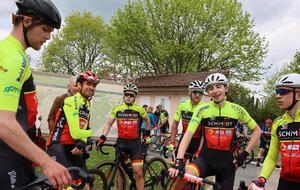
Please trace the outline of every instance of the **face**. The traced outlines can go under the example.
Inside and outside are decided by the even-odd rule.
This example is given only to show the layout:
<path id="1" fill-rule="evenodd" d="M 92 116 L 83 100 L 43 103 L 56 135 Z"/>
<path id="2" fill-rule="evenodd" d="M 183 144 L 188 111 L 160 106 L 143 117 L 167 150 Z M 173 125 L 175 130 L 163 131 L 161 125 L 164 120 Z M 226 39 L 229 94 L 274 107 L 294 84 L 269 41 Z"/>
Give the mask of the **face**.
<path id="1" fill-rule="evenodd" d="M 283 87 L 278 87 L 276 90 L 276 96 L 279 108 L 284 109 L 285 109 L 289 108 L 290 104 L 291 106 L 293 102 L 293 88 L 287 87 L 281 86 Z M 299 100 L 300 100 L 300 92 L 296 93 L 296 99 Z"/>
<path id="2" fill-rule="evenodd" d="M 265 125 L 268 129 L 269 128 L 273 125 L 270 123 L 265 123 Z"/>
<path id="3" fill-rule="evenodd" d="M 212 99 L 212 100 L 216 102 L 220 102 L 220 101 L 224 100 L 225 97 L 227 92 L 228 92 L 228 86 L 226 86 L 223 84 L 212 84 L 207 87 L 207 92 Z"/>
<path id="4" fill-rule="evenodd" d="M 81 89 L 81 93 L 84 94 L 82 95 L 88 98 L 92 97 L 94 95 L 96 88 L 97 85 L 88 81 L 84 81 L 82 84 L 83 84 Z M 80 86 L 80 83 L 78 83 L 79 84 Z"/>
<path id="5" fill-rule="evenodd" d="M 194 89 L 190 89 L 189 94 L 191 98 L 192 102 L 196 103 L 196 104 L 200 102 L 204 94 L 204 91 L 202 89 L 196 88 L 192 88 Z"/>
<path id="6" fill-rule="evenodd" d="M 77 93 L 78 91 L 78 87 L 76 83 L 76 78 L 72 79 L 70 84 L 68 84 L 68 90 L 71 95 L 73 95 Z"/>
<path id="7" fill-rule="evenodd" d="M 124 94 L 124 100 L 126 104 L 130 104 L 134 103 L 136 96 L 134 92 L 130 91 L 126 91 Z"/>
<path id="8" fill-rule="evenodd" d="M 40 50 L 42 45 L 48 40 L 49 40 L 54 29 L 54 28 L 49 26 L 45 24 L 40 24 L 42 25 L 38 25 L 31 28 L 27 31 L 27 36 L 29 43 L 34 50 Z M 31 17 L 28 17 L 24 18 L 24 23 L 25 27 L 31 25 L 32 23 L 33 22 L 40 22 L 38 21 L 33 21 L 32 18 Z"/>

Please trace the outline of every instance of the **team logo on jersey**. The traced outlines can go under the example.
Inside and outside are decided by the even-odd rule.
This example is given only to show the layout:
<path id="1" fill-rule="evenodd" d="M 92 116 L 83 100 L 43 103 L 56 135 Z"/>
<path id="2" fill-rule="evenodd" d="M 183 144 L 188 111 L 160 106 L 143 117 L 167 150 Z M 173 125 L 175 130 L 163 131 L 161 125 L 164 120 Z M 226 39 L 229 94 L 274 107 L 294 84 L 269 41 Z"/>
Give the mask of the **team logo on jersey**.
<path id="1" fill-rule="evenodd" d="M 5 68 L 1 66 L 0 66 L 0 70 L 4 72 L 7 72 L 9 70 Z"/>
<path id="2" fill-rule="evenodd" d="M 281 143 L 280 148 L 280 149 L 284 151 L 285 149 L 286 151 L 287 147 L 284 143 Z"/>
<path id="3" fill-rule="evenodd" d="M 288 150 L 299 150 L 299 145 L 297 145 L 289 144 L 288 146 Z"/>
<path id="4" fill-rule="evenodd" d="M 283 122 L 281 126 L 282 131 L 283 130 L 287 130 L 288 128 L 288 123 L 287 122 Z"/>

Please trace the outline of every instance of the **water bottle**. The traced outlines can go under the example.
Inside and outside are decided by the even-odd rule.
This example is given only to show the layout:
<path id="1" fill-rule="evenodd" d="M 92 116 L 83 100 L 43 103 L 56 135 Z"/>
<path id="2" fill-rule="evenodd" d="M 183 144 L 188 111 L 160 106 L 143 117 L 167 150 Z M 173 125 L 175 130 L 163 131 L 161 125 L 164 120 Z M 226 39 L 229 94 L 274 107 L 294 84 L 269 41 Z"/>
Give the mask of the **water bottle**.
<path id="1" fill-rule="evenodd" d="M 260 178 L 253 184 L 252 189 L 253 190 L 264 190 L 265 182 L 264 184 L 264 179 L 262 178 Z"/>

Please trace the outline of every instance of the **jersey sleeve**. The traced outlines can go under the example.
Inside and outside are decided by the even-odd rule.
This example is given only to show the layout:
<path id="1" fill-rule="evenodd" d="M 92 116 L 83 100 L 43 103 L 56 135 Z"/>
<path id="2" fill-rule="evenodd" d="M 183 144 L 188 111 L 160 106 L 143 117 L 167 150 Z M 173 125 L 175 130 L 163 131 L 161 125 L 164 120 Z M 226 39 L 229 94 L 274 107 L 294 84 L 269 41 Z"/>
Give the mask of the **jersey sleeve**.
<path id="1" fill-rule="evenodd" d="M 273 126 L 272 125 L 271 135 L 270 148 L 268 152 L 268 154 L 264 162 L 261 172 L 260 176 L 266 178 L 264 179 L 268 179 L 271 175 L 277 163 L 278 159 L 279 150 L 280 144 L 279 146 L 279 141 L 278 137 L 276 133 L 278 125 L 279 124 L 275 122 Z"/>
<path id="2" fill-rule="evenodd" d="M 181 117 L 182 112 L 181 114 L 181 112 L 183 104 L 184 103 L 180 103 L 178 106 L 174 115 L 174 120 L 179 122 Z"/>
<path id="3" fill-rule="evenodd" d="M 235 107 L 238 112 L 239 116 L 239 120 L 243 122 L 250 130 L 253 130 L 257 125 L 257 123 L 255 121 L 244 108 L 238 105 L 233 106 Z"/>
<path id="4" fill-rule="evenodd" d="M 85 140 L 89 137 L 93 136 L 92 135 L 92 131 L 91 129 L 87 130 L 86 129 L 88 125 L 88 121 L 86 121 L 85 125 L 82 129 L 80 128 L 79 109 L 77 101 L 75 104 L 75 101 L 77 100 L 74 100 L 76 96 L 72 96 L 65 99 L 63 108 L 65 113 L 66 118 L 69 126 L 70 131 L 70 135 L 71 135 L 73 139 L 78 140 L 82 139 Z"/>
<path id="5" fill-rule="evenodd" d="M 112 119 L 116 119 L 117 113 L 119 109 L 119 107 L 122 105 L 117 105 L 114 107 L 113 108 L 110 113 L 109 117 Z"/>

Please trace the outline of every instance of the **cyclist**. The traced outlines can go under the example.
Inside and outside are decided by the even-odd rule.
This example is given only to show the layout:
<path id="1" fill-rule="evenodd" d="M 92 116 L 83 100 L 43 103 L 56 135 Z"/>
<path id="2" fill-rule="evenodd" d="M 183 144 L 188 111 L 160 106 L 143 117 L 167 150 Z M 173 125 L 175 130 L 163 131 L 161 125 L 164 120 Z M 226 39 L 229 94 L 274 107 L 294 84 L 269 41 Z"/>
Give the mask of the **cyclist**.
<path id="1" fill-rule="evenodd" d="M 262 131 L 260 139 L 259 151 L 258 154 L 257 162 L 256 166 L 260 166 L 261 159 L 262 153 L 263 155 L 265 149 L 268 142 L 270 142 L 271 138 L 271 129 L 273 121 L 270 119 L 266 119 L 265 122 L 265 126 L 262 127 Z"/>
<path id="2" fill-rule="evenodd" d="M 178 127 L 180 119 L 182 120 L 182 135 L 179 141 L 179 145 L 185 132 L 192 117 L 194 111 L 198 109 L 196 108 L 204 104 L 201 100 L 204 94 L 205 88 L 205 86 L 203 82 L 198 80 L 193 80 L 189 85 L 188 89 L 188 93 L 190 97 L 190 99 L 180 103 L 179 104 L 175 113 L 173 121 L 171 127 L 171 136 L 170 145 L 171 145 L 175 148 L 176 146 L 175 141 L 176 135 L 178 132 Z M 194 134 L 188 147 L 186 151 L 187 152 L 191 154 L 196 154 L 197 157 L 200 152 L 200 148 L 199 150 L 200 145 L 201 135 L 201 125 L 199 125 L 199 126 Z M 176 179 L 175 189 L 178 183 L 182 183 L 186 185 L 185 181 L 181 178 Z"/>
<path id="3" fill-rule="evenodd" d="M 49 39 L 54 28 L 59 29 L 61 24 L 61 18 L 59 12 L 53 3 L 49 0 L 17 0 L 16 4 L 18 8 L 17 12 L 12 14 L 12 18 L 13 28 L 9 36 L 0 42 L 0 110 L 0 169 L 1 189 L 13 189 L 33 181 L 33 169 L 30 160 L 38 164 L 42 167 L 44 173 L 49 179 L 54 187 L 61 185 L 67 186 L 71 184 L 71 177 L 66 168 L 54 161 L 43 151 L 33 143 L 32 139 L 29 138 L 26 133 L 34 124 L 36 120 L 37 108 L 36 87 L 31 72 L 29 63 L 27 60 L 25 50 L 30 47 L 36 50 L 40 50 L 42 45 Z"/>
<path id="4" fill-rule="evenodd" d="M 216 181 L 221 185 L 221 189 L 233 189 L 236 166 L 241 166 L 251 150 L 252 150 L 259 138 L 261 132 L 259 127 L 255 121 L 250 116 L 244 108 L 236 104 L 226 101 L 226 94 L 229 90 L 227 77 L 220 73 L 213 73 L 205 79 L 206 90 L 212 101 L 199 107 L 197 111 L 194 113 L 182 140 L 179 146 L 177 157 L 173 166 L 169 170 L 170 175 L 173 177 L 178 175 L 178 172 L 184 168 L 183 159 L 185 152 L 196 130 L 200 124 L 202 125 L 203 145 L 199 157 L 185 167 L 185 172 L 192 175 L 196 175 L 204 178 L 208 176 L 216 175 Z M 250 129 L 253 130 L 250 141 L 245 151 L 241 153 L 235 158 L 233 156 L 233 150 L 234 128 L 239 119 Z M 184 189 L 188 186 L 183 187 L 179 187 L 176 189 Z"/>
<path id="5" fill-rule="evenodd" d="M 299 152 L 300 142 L 300 133 L 299 135 L 300 124 L 300 74 L 295 73 L 291 73 L 279 77 L 275 84 L 276 92 L 276 96 L 280 110 L 281 108 L 287 111 L 281 116 L 274 120 L 272 127 L 271 134 L 271 141 L 269 151 L 262 168 L 259 179 L 260 182 L 266 182 L 272 173 L 277 163 L 278 157 L 279 152 L 281 156 L 281 169 L 279 181 L 278 185 L 277 190 L 299 189 L 300 185 L 300 164 L 299 166 L 300 160 Z M 252 189 L 252 184 L 250 184 L 250 189 Z"/>
<path id="6" fill-rule="evenodd" d="M 98 146 L 105 142 L 110 129 L 116 119 L 117 121 L 117 126 L 118 134 L 117 143 L 120 144 L 127 145 L 123 149 L 130 157 L 131 162 L 133 167 L 133 171 L 136 181 L 136 185 L 138 190 L 144 189 L 143 170 L 143 160 L 141 147 L 140 143 L 139 130 L 140 117 L 144 118 L 145 124 L 145 131 L 143 137 L 144 141 L 150 139 L 150 121 L 146 112 L 144 108 L 134 102 L 138 93 L 138 87 L 134 84 L 126 84 L 123 89 L 124 97 L 124 101 L 121 105 L 116 105 L 112 110 L 109 118 L 104 126 L 103 130 L 97 145 Z"/>
<path id="7" fill-rule="evenodd" d="M 242 139 L 246 137 L 247 137 L 246 132 L 245 134 L 244 126 L 243 122 L 239 121 L 238 121 L 235 127 L 236 137 L 238 139 Z"/>
<path id="8" fill-rule="evenodd" d="M 160 115 L 158 123 L 158 127 L 160 130 L 161 134 L 165 134 L 168 133 L 169 129 L 169 123 L 168 118 L 169 120 L 169 115 L 167 111 L 167 110 L 164 109 L 163 104 L 162 106 L 161 104 L 157 106 L 158 112 L 159 110 Z"/>
<path id="9" fill-rule="evenodd" d="M 64 103 L 64 99 L 70 96 L 72 96 L 77 93 L 78 90 L 76 82 L 77 78 L 76 76 L 71 76 L 69 79 L 69 84 L 68 82 L 67 89 L 68 87 L 67 93 L 65 93 L 56 97 L 50 110 L 47 121 L 48 121 L 48 126 L 50 133 L 53 129 L 52 128 L 55 120 L 56 118 L 56 114 L 59 109 L 63 104 Z"/>
<path id="10" fill-rule="evenodd" d="M 79 74 L 77 78 L 78 93 L 73 96 L 67 97 L 64 101 L 63 106 L 59 108 L 56 119 L 53 126 L 53 130 L 50 135 L 48 139 L 47 145 L 48 147 L 47 152 L 51 157 L 53 159 L 62 164 L 66 167 L 77 166 L 88 172 L 87 168 L 85 164 L 85 159 L 89 157 L 89 153 L 87 149 L 86 143 L 88 138 L 92 136 L 92 131 L 89 126 L 90 113 L 91 111 L 90 101 L 96 89 L 96 87 L 99 83 L 99 79 L 97 75 L 90 71 L 86 71 Z M 89 189 L 88 184 L 82 189 Z M 72 177 L 76 180 L 76 176 Z"/>

